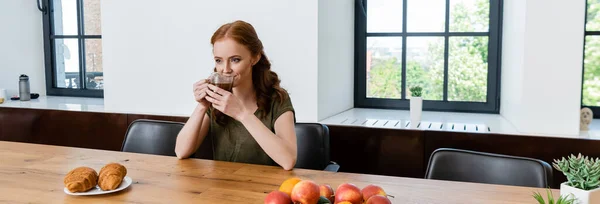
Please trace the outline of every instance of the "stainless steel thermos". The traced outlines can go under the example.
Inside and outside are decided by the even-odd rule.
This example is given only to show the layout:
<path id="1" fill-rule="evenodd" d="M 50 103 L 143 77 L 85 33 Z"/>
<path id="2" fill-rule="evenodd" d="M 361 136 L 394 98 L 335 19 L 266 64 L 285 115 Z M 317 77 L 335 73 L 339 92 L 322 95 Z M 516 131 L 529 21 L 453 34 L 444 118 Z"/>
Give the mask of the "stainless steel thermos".
<path id="1" fill-rule="evenodd" d="M 23 74 L 19 76 L 19 95 L 20 101 L 29 101 L 31 96 L 30 89 L 29 78 L 27 75 Z"/>

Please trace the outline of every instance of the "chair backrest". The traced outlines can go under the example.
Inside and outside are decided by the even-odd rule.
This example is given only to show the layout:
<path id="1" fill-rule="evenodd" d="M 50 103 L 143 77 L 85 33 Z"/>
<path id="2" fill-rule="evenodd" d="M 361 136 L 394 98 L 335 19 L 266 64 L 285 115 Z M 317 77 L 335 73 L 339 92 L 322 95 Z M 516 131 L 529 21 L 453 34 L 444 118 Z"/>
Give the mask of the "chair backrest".
<path id="1" fill-rule="evenodd" d="M 142 119 L 132 122 L 127 131 L 122 147 L 122 152 L 130 152 L 150 154 L 170 156 L 176 156 L 175 151 L 175 145 L 177 136 L 179 132 L 183 127 L 185 123 L 153 120 Z"/>
<path id="2" fill-rule="evenodd" d="M 550 165 L 542 160 L 504 155 L 448 148 L 441 148 L 434 151 L 431 155 L 427 169 L 425 178 L 432 179 L 458 181 L 482 183 L 508 185 L 546 188 L 552 185 L 552 169 Z"/>
<path id="3" fill-rule="evenodd" d="M 295 128 L 297 139 L 297 161 L 295 167 L 309 169 L 322 170 L 330 163 L 329 142 L 329 130 L 326 125 L 315 123 L 296 123 Z"/>

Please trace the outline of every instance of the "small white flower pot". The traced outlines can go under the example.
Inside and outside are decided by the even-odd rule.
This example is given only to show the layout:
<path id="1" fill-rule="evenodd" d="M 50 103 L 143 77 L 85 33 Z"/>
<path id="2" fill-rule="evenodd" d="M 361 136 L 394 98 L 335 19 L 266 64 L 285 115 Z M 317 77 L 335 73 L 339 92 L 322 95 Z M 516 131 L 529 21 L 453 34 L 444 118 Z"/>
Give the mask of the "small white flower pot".
<path id="1" fill-rule="evenodd" d="M 591 190 L 588 191 L 569 186 L 566 182 L 561 184 L 560 189 L 560 195 L 564 197 L 570 194 L 572 194 L 573 195 L 569 198 L 575 198 L 579 201 L 576 202 L 576 204 L 596 204 L 600 203 L 600 188 L 595 189 Z"/>
<path id="2" fill-rule="evenodd" d="M 422 97 L 411 97 L 410 100 L 410 117 L 411 127 L 417 128 L 415 127 L 420 123 L 421 119 L 422 111 L 422 104 L 423 100 Z"/>

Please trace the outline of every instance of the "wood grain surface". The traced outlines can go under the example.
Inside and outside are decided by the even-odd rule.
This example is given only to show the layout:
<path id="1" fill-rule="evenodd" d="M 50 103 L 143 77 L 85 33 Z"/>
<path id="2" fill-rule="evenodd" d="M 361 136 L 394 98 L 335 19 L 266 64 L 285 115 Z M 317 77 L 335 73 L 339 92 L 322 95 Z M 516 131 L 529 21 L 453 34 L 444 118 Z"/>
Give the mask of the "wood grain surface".
<path id="1" fill-rule="evenodd" d="M 341 183 L 350 182 L 361 188 L 369 184 L 376 184 L 382 186 L 388 194 L 396 196 L 390 200 L 395 203 L 536 203 L 531 195 L 535 190 L 545 195 L 545 189 L 431 180 L 347 173 L 338 173 L 310 170 L 297 169 L 286 171 L 278 167 L 195 159 L 180 160 L 172 157 L 56 146 L 10 142 L 0 142 L 0 203 L 262 203 L 267 193 L 277 189 L 284 180 L 294 176 L 315 181 L 320 184 L 328 184 L 335 188 Z M 98 170 L 108 162 L 119 162 L 128 168 L 128 176 L 133 179 L 133 183 L 129 188 L 116 193 L 94 196 L 73 196 L 63 193 L 63 178 L 69 170 L 81 166 L 87 166 Z M 552 190 L 555 197 L 559 195 L 558 190 Z"/>

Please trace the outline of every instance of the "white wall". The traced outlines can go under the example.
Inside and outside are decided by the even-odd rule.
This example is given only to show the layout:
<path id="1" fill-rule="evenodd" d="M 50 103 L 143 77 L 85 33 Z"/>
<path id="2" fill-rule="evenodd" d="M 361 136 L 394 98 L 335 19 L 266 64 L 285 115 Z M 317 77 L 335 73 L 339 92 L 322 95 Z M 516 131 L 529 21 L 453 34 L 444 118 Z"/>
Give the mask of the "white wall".
<path id="1" fill-rule="evenodd" d="M 522 111 L 520 105 L 523 99 L 522 96 L 523 92 L 521 88 L 524 84 L 523 77 L 524 71 L 525 37 L 526 20 L 526 1 L 512 0 L 504 1 L 503 33 L 502 38 L 501 88 L 501 107 L 500 114 L 515 126 L 523 122 L 524 118 L 519 115 Z"/>
<path id="2" fill-rule="evenodd" d="M 45 86 L 44 51 L 43 45 L 42 14 L 38 9 L 35 1 L 13 0 L 2 0 L 0 3 L 0 25 L 2 28 L 0 31 L 0 88 L 7 89 L 9 95 L 18 95 L 18 83 L 20 74 L 27 74 L 30 78 L 31 93 L 38 93 L 42 95 L 46 93 Z"/>
<path id="3" fill-rule="evenodd" d="M 501 112 L 505 118 L 512 122 L 519 132 L 536 134 L 579 135 L 579 114 L 583 49 L 583 39 L 585 4 L 584 0 L 573 1 L 551 0 L 506 0 L 504 7 L 504 29 L 502 69 L 502 97 Z"/>
<path id="4" fill-rule="evenodd" d="M 322 120 L 351 108 L 355 105 L 353 96 L 354 92 L 354 1 L 342 0 L 320 0 L 318 10 L 318 77 L 318 120 Z"/>
<path id="5" fill-rule="evenodd" d="M 102 0 L 103 21 L 103 41 L 106 85 L 105 102 L 107 109 L 122 112 L 137 112 L 176 115 L 189 115 L 195 104 L 191 94 L 191 84 L 208 75 L 212 66 L 210 36 L 219 25 L 238 19 L 246 20 L 256 27 L 283 85 L 291 94 L 299 121 L 318 121 L 353 106 L 353 3 L 349 1 L 287 1 L 267 0 L 245 1 L 241 0 L 211 1 L 177 0 L 172 1 L 158 0 L 130 0 L 126 1 Z M 502 73 L 501 114 L 522 133 L 576 135 L 578 131 L 583 37 L 583 24 L 585 8 L 585 1 L 506 0 L 504 7 Z M 0 1 L 0 24 L 4 28 L 0 34 L 0 88 L 8 88 L 11 95 L 18 93 L 18 74 L 25 73 L 31 77 L 31 91 L 45 94 L 45 77 L 44 73 L 42 17 L 34 1 Z M 142 4 L 147 9 L 136 9 Z"/>
<path id="6" fill-rule="evenodd" d="M 213 33 L 220 25 L 239 19 L 249 22 L 255 27 L 265 47 L 266 55 L 272 60 L 273 70 L 279 74 L 283 85 L 290 93 L 298 121 L 317 121 L 317 105 L 318 63 L 317 0 L 294 1 L 264 0 L 249 1 L 245 0 L 200 1 L 194 0 L 130 0 L 126 1 L 114 0 L 102 0 L 102 19 L 105 89 L 105 107 L 110 110 L 128 112 L 138 112 L 177 115 L 189 115 L 195 106 L 191 88 L 193 83 L 208 76 L 214 66 L 210 38 Z"/>

